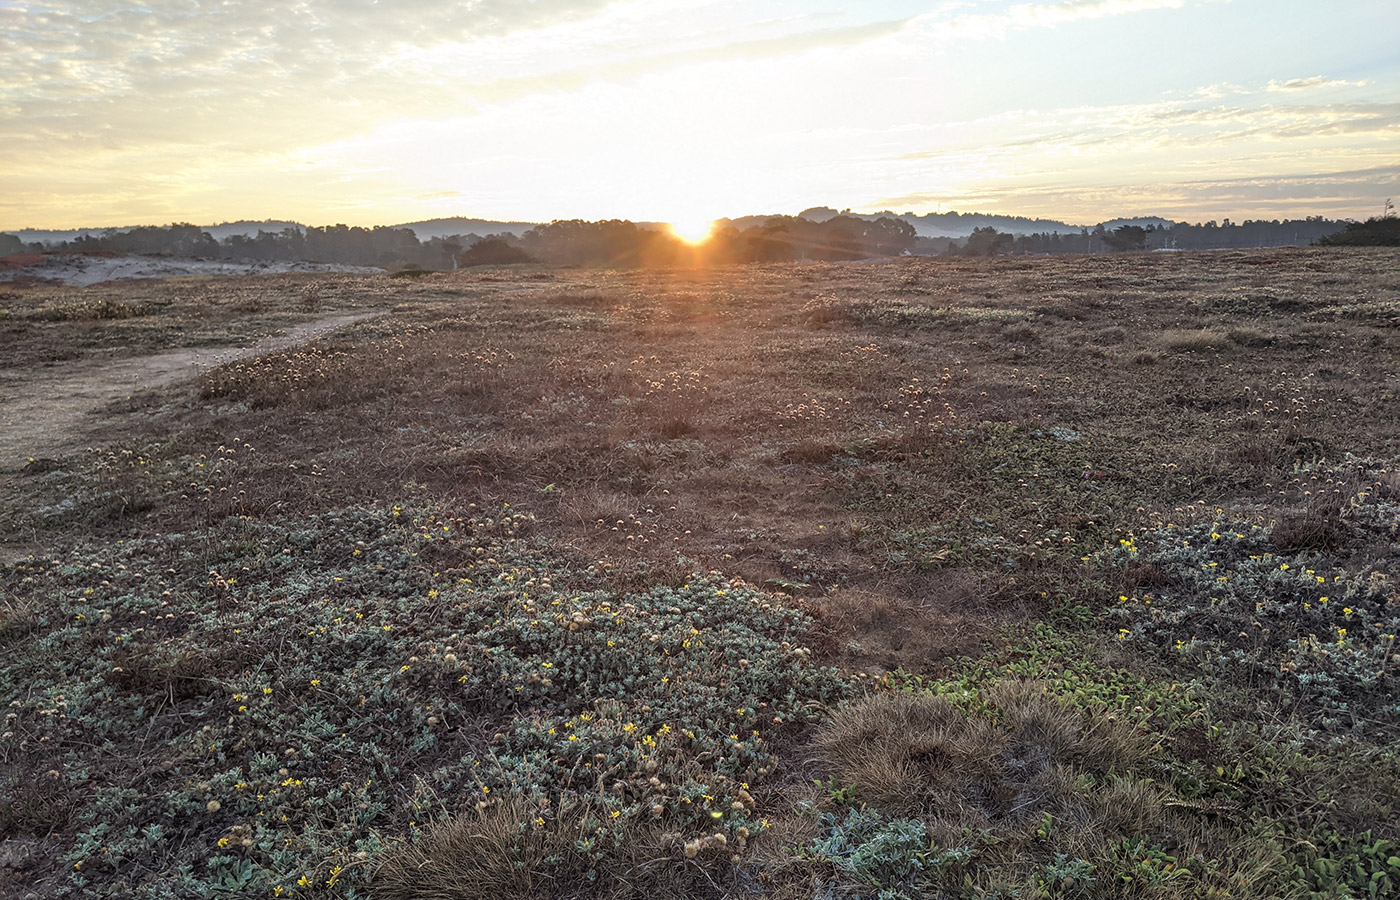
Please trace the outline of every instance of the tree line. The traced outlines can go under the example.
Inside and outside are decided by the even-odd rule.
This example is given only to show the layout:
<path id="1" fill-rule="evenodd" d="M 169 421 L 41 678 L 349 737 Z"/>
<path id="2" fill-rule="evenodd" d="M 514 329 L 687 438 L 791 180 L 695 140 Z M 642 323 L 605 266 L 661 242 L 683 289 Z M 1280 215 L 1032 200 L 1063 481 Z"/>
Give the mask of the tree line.
<path id="1" fill-rule="evenodd" d="M 496 246 L 511 245 L 535 260 L 558 265 L 664 265 L 799 261 L 808 260 L 831 261 L 898 256 L 913 248 L 917 238 L 913 225 L 890 217 L 869 221 L 852 217 L 837 217 L 820 223 L 799 217 L 776 216 L 750 228 L 721 227 L 699 244 L 689 244 L 669 232 L 622 221 L 588 222 L 577 220 L 559 221 L 533 228 L 518 239 L 495 235 Z M 470 249 L 463 261 L 475 262 Z"/>
<path id="2" fill-rule="evenodd" d="M 410 265 L 434 268 L 451 266 L 454 255 L 462 250 L 464 245 L 442 237 L 421 243 L 411 229 L 384 227 L 367 228 L 342 225 L 300 228 L 287 227 L 278 231 L 259 230 L 255 235 L 234 234 L 220 241 L 195 225 L 178 223 L 167 226 L 151 226 L 83 235 L 57 244 L 24 244 L 10 235 L 0 235 L 0 250 L 4 250 L 6 237 L 13 239 L 9 252 L 52 252 L 136 254 L 195 258 L 270 261 L 316 261 L 351 265 L 392 267 Z"/>
<path id="3" fill-rule="evenodd" d="M 977 256 L 1018 255 L 1089 254 L 1132 251 L 1187 250 L 1297 246 L 1333 243 L 1328 239 L 1349 227 L 1347 222 L 1315 216 L 1302 219 L 1270 220 L 1250 220 L 1240 223 L 1210 221 L 1202 224 L 1176 223 L 1166 226 L 1123 225 L 1111 230 L 1102 225 L 1075 233 L 1040 233 L 1020 235 L 997 231 L 991 227 L 975 229 L 969 237 L 960 242 L 956 239 L 921 239 L 914 252 Z"/>
<path id="4" fill-rule="evenodd" d="M 221 241 L 194 225 L 182 223 L 84 235 L 58 244 L 25 244 L 11 235 L 0 235 L 0 254 L 28 252 L 110 253 L 269 261 L 311 261 L 392 268 L 448 269 L 473 264 L 532 262 L 568 266 L 658 266 L 806 260 L 840 260 L 899 255 L 913 247 L 917 236 L 912 225 L 889 217 L 872 221 L 841 216 L 821 223 L 797 217 L 779 216 L 749 229 L 722 228 L 700 245 L 689 244 L 667 231 L 622 220 L 593 221 L 569 220 L 538 226 L 518 237 L 511 233 L 483 236 L 470 234 L 419 240 L 411 228 L 335 226 L 233 234 Z"/>
<path id="5" fill-rule="evenodd" d="M 635 267 L 801 261 L 837 261 L 911 254 L 984 256 L 1069 254 L 1361 243 L 1395 241 L 1396 221 L 1392 215 L 1360 224 L 1317 218 L 1194 224 L 1098 226 L 1075 233 L 1014 234 L 980 226 L 964 239 L 919 237 L 911 223 L 891 216 L 872 220 L 839 214 L 820 222 L 798 216 L 772 216 L 748 227 L 722 226 L 700 244 L 689 244 L 667 230 L 623 220 L 596 221 L 564 220 L 538 226 L 522 234 L 457 235 L 420 241 L 412 229 L 337 225 L 231 235 L 220 242 L 198 226 L 182 223 L 89 234 L 55 245 L 25 244 L 13 235 L 0 234 L 0 255 L 27 252 L 97 252 L 266 261 L 314 261 L 352 265 L 436 270 L 486 264 L 541 263 L 549 265 Z"/>

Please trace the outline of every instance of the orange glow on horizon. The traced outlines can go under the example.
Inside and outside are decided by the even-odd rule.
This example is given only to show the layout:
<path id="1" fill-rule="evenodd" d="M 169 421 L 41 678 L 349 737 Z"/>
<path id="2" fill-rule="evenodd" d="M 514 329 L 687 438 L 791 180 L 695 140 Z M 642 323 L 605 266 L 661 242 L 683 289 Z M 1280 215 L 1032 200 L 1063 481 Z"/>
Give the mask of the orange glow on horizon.
<path id="1" fill-rule="evenodd" d="M 713 233 L 715 220 L 711 219 L 691 218 L 673 221 L 668 223 L 670 230 L 674 236 L 686 243 L 695 246 L 702 244 L 708 240 Z"/>

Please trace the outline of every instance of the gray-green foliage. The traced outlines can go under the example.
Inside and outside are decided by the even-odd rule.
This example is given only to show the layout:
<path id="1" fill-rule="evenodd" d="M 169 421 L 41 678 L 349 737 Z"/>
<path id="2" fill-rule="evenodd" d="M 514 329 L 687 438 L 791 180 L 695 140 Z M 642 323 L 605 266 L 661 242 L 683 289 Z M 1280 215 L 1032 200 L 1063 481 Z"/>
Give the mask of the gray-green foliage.
<path id="1" fill-rule="evenodd" d="M 811 858 L 830 865 L 834 876 L 823 886 L 823 896 L 831 898 L 878 898 L 882 900 L 915 900 L 934 887 L 933 879 L 945 870 L 959 867 L 972 856 L 968 848 L 940 849 L 931 843 L 923 822 L 917 819 L 893 818 L 872 809 L 850 809 L 844 818 L 829 813 L 822 816 L 823 835 L 816 839 L 806 851 Z"/>
<path id="2" fill-rule="evenodd" d="M 107 546 L 81 545 L 62 558 L 26 561 L 0 570 L 5 591 L 41 610 L 32 626 L 7 634 L 0 670 L 0 698 L 7 706 L 0 761 L 0 824 L 11 834 L 55 828 L 65 835 L 68 890 L 96 896 L 209 895 L 220 891 L 359 895 L 387 844 L 445 815 L 517 798 L 550 815 L 586 796 L 598 819 L 591 842 L 618 842 L 639 821 L 666 826 L 679 836 L 760 830 L 750 786 L 773 770 L 770 738 L 847 693 L 844 681 L 811 663 L 802 645 L 806 616 L 741 583 L 701 574 L 682 584 L 625 595 L 602 589 L 595 575 L 533 549 L 523 537 L 529 518 L 515 513 L 452 516 L 439 509 L 345 509 L 304 520 L 232 519 L 208 533 L 171 535 Z"/>
<path id="3" fill-rule="evenodd" d="M 1386 574 L 1370 570 L 1349 574 L 1324 557 L 1276 551 L 1266 528 L 1241 522 L 1219 521 L 1195 525 L 1165 527 L 1114 552 L 1125 562 L 1144 562 L 1159 568 L 1161 585 L 1120 597 L 1114 613 L 1124 623 L 1118 634 L 1123 642 L 1144 642 L 1227 683 L 1247 686 L 1281 710 L 1298 706 L 1314 711 L 1312 722 L 1328 730 L 1372 724 L 1394 724 L 1400 716 L 1396 634 L 1400 632 L 1400 604 Z"/>

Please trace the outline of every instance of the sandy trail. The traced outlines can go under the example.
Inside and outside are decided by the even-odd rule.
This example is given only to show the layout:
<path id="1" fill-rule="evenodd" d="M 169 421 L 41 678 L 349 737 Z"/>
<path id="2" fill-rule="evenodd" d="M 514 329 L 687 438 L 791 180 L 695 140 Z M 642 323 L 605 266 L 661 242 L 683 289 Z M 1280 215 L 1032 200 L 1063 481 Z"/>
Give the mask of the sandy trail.
<path id="1" fill-rule="evenodd" d="M 132 358 L 101 360 L 81 360 L 36 372 L 0 369 L 0 472 L 19 470 L 32 457 L 58 456 L 87 432 L 86 421 L 108 403 L 126 398 L 137 392 L 181 381 L 233 360 L 281 350 L 382 313 L 356 313 L 328 317 L 309 322 L 245 347 L 188 348 Z"/>

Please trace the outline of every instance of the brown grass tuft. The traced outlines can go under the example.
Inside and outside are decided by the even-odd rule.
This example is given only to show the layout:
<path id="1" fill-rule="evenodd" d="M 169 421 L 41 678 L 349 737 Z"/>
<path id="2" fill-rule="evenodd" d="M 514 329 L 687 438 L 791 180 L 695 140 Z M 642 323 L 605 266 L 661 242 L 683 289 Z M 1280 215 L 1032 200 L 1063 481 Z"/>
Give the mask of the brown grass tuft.
<path id="1" fill-rule="evenodd" d="M 522 805 L 504 804 L 474 815 L 455 818 L 432 829 L 419 844 L 404 845 L 379 868 L 372 881 L 373 895 L 380 900 L 453 900 L 531 898 L 542 896 L 555 880 L 544 872 L 547 857 L 571 853 L 569 834 L 576 826 L 577 822 L 555 820 L 542 827 L 533 827 Z"/>
<path id="2" fill-rule="evenodd" d="M 1271 529 L 1271 541 L 1281 553 L 1314 552 L 1332 553 L 1344 547 L 1348 542 L 1350 531 L 1343 517 L 1346 507 L 1341 495 L 1324 495 L 1302 508 L 1286 512 Z"/>
<path id="3" fill-rule="evenodd" d="M 63 764 L 55 758 L 45 759 L 32 752 L 12 752 L 0 757 L 0 836 L 27 835 L 40 835 L 67 830 L 75 814 L 81 809 L 87 793 L 86 787 L 70 781 L 59 772 Z"/>
<path id="4" fill-rule="evenodd" d="M 1062 703 L 1037 682 L 1004 681 L 984 692 L 985 710 L 966 714 L 946 698 L 924 694 L 884 693 L 871 695 L 837 712 L 818 733 L 812 746 L 818 764 L 840 783 L 855 786 L 858 798 L 892 814 L 925 817 L 936 832 L 952 834 L 962 829 L 1022 821 L 1051 810 L 1059 814 L 1083 805 L 1077 778 L 1080 774 L 1107 775 L 1125 773 L 1144 758 L 1153 742 L 1113 718 Z"/>
<path id="5" fill-rule="evenodd" d="M 682 837 L 656 829 L 630 828 L 625 842 L 606 843 L 588 809 L 578 807 L 556 814 L 512 800 L 453 818 L 432 828 L 420 843 L 403 845 L 376 870 L 370 886 L 374 900 L 538 900 L 542 898 L 678 898 L 712 896 L 729 871 L 733 847 L 708 847 L 692 860 L 685 857 Z M 579 849 L 582 839 L 597 841 L 591 855 Z"/>
<path id="6" fill-rule="evenodd" d="M 1164 347 L 1175 352 L 1199 352 L 1222 348 L 1230 341 L 1227 335 L 1219 331 L 1203 328 L 1191 330 L 1167 330 L 1160 333 L 1159 340 Z"/>
<path id="7" fill-rule="evenodd" d="M 1227 330 L 1226 335 L 1230 341 L 1240 346 L 1254 348 L 1265 347 L 1273 345 L 1276 339 L 1274 335 L 1250 326 L 1237 326 Z"/>
<path id="8" fill-rule="evenodd" d="M 7 599 L 0 603 L 0 647 L 5 644 L 37 629 L 41 623 L 38 603 L 32 599 L 20 600 L 19 601 Z"/>

